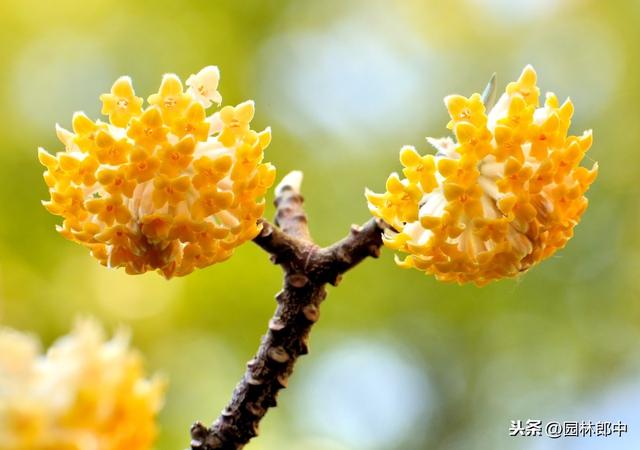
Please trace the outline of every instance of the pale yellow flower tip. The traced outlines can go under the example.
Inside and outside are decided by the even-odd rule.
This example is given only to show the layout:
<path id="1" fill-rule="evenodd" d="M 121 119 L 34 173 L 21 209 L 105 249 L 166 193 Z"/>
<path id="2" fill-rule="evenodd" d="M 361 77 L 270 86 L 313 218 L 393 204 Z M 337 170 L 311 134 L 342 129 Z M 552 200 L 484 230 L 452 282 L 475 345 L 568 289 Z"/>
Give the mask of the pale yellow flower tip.
<path id="1" fill-rule="evenodd" d="M 256 236 L 259 231 L 257 222 L 264 212 L 264 195 L 275 179 L 275 167 L 263 161 L 264 152 L 271 140 L 270 128 L 258 133 L 250 128 L 256 108 L 252 100 L 234 106 L 226 106 L 207 119 L 205 108 L 222 99 L 216 91 L 220 72 L 212 65 L 189 77 L 187 92 L 175 74 L 164 74 L 158 93 L 148 96 L 149 105 L 143 109 L 141 97 L 136 97 L 130 77 L 119 77 L 108 94 L 102 94 L 103 113 L 109 116 L 110 123 L 94 121 L 81 112 L 73 114 L 72 133 L 56 125 L 56 133 L 65 149 L 53 155 L 40 148 L 38 158 L 47 169 L 44 175 L 51 197 L 42 204 L 53 214 L 62 216 L 64 220 L 58 230 L 63 236 L 84 246 L 106 267 L 123 267 L 131 275 L 158 269 L 166 278 L 185 275 L 195 270 L 229 258 L 237 246 Z"/>
<path id="2" fill-rule="evenodd" d="M 186 82 L 187 86 L 189 86 L 189 93 L 206 108 L 210 107 L 212 103 L 216 103 L 218 106 L 222 102 L 222 98 L 220 94 L 217 90 L 220 78 L 220 73 L 218 67 L 214 66 L 207 66 L 197 73 L 197 74 L 189 76 Z"/>
<path id="3" fill-rule="evenodd" d="M 481 285 L 496 279 L 517 276 L 563 247 L 570 238 L 588 203 L 584 194 L 597 176 L 597 162 L 590 170 L 579 165 L 592 143 L 592 134 L 590 130 L 579 136 L 567 135 L 574 107 L 569 99 L 561 105 L 553 94 L 547 94 L 545 104 L 540 107 L 536 71 L 527 65 L 517 81 L 510 83 L 496 105 L 487 113 L 478 93 L 468 98 L 458 95 L 447 96 L 445 101 L 451 120 L 447 126 L 454 131 L 456 140 L 427 138 L 437 150 L 437 155 L 421 155 L 412 147 L 403 147 L 400 154 L 404 178 L 393 172 L 386 182 L 386 192 L 379 194 L 367 190 L 365 194 L 372 214 L 385 220 L 395 231 L 386 231 L 383 241 L 390 249 L 409 254 L 405 259 L 395 258 L 399 266 L 415 268 L 444 281 L 471 282 Z"/>
<path id="4" fill-rule="evenodd" d="M 122 330 L 108 340 L 101 327 L 93 320 L 85 319 L 77 322 L 71 333 L 58 340 L 43 354 L 37 339 L 30 335 L 6 328 L 0 328 L 0 448 L 8 450 L 79 449 L 91 448 L 115 450 L 147 450 L 152 448 L 157 434 L 156 417 L 162 406 L 167 382 L 160 376 L 146 377 L 141 355 L 129 346 L 128 333 Z"/>

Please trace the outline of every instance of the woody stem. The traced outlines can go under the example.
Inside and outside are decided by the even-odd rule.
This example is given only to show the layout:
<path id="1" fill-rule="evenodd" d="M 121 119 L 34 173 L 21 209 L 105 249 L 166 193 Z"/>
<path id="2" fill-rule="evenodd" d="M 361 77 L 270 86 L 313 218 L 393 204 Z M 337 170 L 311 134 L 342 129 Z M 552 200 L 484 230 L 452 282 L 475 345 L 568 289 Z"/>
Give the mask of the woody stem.
<path id="1" fill-rule="evenodd" d="M 378 257 L 382 243 L 381 235 L 386 225 L 377 219 L 371 219 L 362 226 L 354 225 L 346 237 L 326 248 L 318 247 L 311 238 L 300 192 L 302 172 L 290 172 L 276 188 L 276 226 L 262 219 L 262 231 L 253 241 L 271 255 L 271 260 L 282 267 L 284 274 L 283 288 L 276 296 L 278 305 L 256 354 L 247 364 L 247 370 L 233 392 L 231 400 L 210 428 L 197 421 L 191 428 L 191 450 L 235 450 L 243 448 L 249 440 L 257 435 L 259 423 L 270 407 L 276 406 L 276 398 L 279 391 L 286 386 L 299 356 L 308 353 L 308 337 L 311 327 L 319 319 L 319 306 L 326 296 L 325 284 L 337 285 L 344 273 L 369 256 Z"/>

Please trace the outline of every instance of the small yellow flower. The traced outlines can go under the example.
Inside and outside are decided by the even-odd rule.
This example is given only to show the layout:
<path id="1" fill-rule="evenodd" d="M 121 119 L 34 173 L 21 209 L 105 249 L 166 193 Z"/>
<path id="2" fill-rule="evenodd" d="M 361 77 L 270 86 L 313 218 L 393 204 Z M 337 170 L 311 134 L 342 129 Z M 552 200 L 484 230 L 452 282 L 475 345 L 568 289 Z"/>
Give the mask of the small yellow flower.
<path id="1" fill-rule="evenodd" d="M 493 153 L 497 162 L 503 162 L 508 158 L 514 158 L 520 161 L 524 161 L 524 154 L 522 149 L 522 145 L 524 142 L 524 137 L 521 133 L 517 133 L 514 129 L 506 125 L 496 124 L 494 131 L 494 138 L 496 143 L 496 147 Z"/>
<path id="2" fill-rule="evenodd" d="M 191 135 L 198 141 L 206 141 L 209 135 L 210 125 L 206 119 L 206 113 L 204 107 L 199 103 L 192 103 L 186 110 L 184 116 L 177 118 L 174 122 L 172 130 L 175 135 L 181 138 L 187 135 Z"/>
<path id="3" fill-rule="evenodd" d="M 387 192 L 381 195 L 367 191 L 367 197 L 372 205 L 376 205 L 384 212 L 382 218 L 389 223 L 395 226 L 407 222 L 412 222 L 418 220 L 418 202 L 422 196 L 422 192 L 418 185 L 407 180 L 400 180 L 398 173 L 392 173 L 387 180 L 386 184 Z"/>
<path id="4" fill-rule="evenodd" d="M 103 103 L 102 114 L 108 115 L 112 125 L 123 128 L 127 126 L 131 117 L 139 115 L 141 112 L 143 100 L 139 97 L 136 97 L 130 77 L 124 76 L 118 79 L 113 85 L 109 94 L 101 94 L 100 99 Z"/>
<path id="5" fill-rule="evenodd" d="M 554 112 L 549 115 L 541 124 L 533 124 L 530 129 L 530 134 L 529 139 L 531 142 L 531 147 L 530 151 L 531 155 L 537 159 L 542 160 L 546 159 L 548 155 L 548 149 L 559 146 L 560 134 L 558 131 L 561 124 L 558 114 Z"/>
<path id="6" fill-rule="evenodd" d="M 71 333 L 58 340 L 43 354 L 40 349 L 40 343 L 33 336 L 0 327 L 0 447 L 4 450 L 66 450 L 91 448 L 109 450 L 151 450 L 157 434 L 156 417 L 162 406 L 166 382 L 158 376 L 146 377 L 141 355 L 129 347 L 128 333 L 122 329 L 111 339 L 107 340 L 102 329 L 92 320 L 77 321 Z"/>
<path id="7" fill-rule="evenodd" d="M 48 210 L 54 214 L 67 216 L 72 221 L 84 220 L 87 216 L 87 215 L 84 205 L 84 194 L 81 188 L 66 186 L 65 188 L 53 193 L 49 202 L 43 202 L 43 204 Z"/>
<path id="8" fill-rule="evenodd" d="M 451 117 L 448 127 L 454 131 L 458 143 L 445 139 L 427 139 L 439 150 L 436 155 L 421 156 L 411 147 L 404 147 L 400 153 L 405 179 L 393 173 L 387 181 L 386 192 L 379 195 L 366 190 L 370 212 L 386 221 L 394 229 L 386 231 L 383 241 L 389 248 L 409 254 L 404 260 L 396 259 L 401 267 L 411 267 L 436 276 L 439 280 L 482 285 L 494 280 L 518 275 L 562 248 L 573 235 L 573 229 L 588 205 L 584 194 L 597 175 L 597 163 L 590 169 L 578 166 L 593 141 L 590 130 L 581 136 L 567 136 L 573 107 L 569 99 L 561 106 L 554 94 L 547 94 L 544 106 L 538 106 L 539 92 L 533 67 L 527 66 L 518 80 L 508 85 L 506 91 L 487 114 L 478 93 L 470 97 L 450 96 L 444 100 Z"/>
<path id="9" fill-rule="evenodd" d="M 435 157 L 431 155 L 420 156 L 413 146 L 404 146 L 400 153 L 400 160 L 404 167 L 403 172 L 406 177 L 410 182 L 419 184 L 424 192 L 429 192 L 438 186 L 435 175 L 436 171 L 435 162 Z"/>
<path id="10" fill-rule="evenodd" d="M 248 142 L 246 142 L 238 146 L 238 149 L 236 153 L 236 162 L 232 170 L 231 178 L 235 180 L 242 180 L 247 178 L 247 175 L 251 170 L 255 163 L 261 156 L 261 146 L 253 138 Z"/>
<path id="11" fill-rule="evenodd" d="M 225 209 L 229 208 L 232 204 L 234 197 L 233 193 L 226 191 L 218 191 L 214 186 L 200 192 L 200 196 L 193 207 L 193 217 L 200 220 L 204 217 L 213 215 Z"/>
<path id="12" fill-rule="evenodd" d="M 468 187 L 453 183 L 445 182 L 442 187 L 443 196 L 448 203 L 446 209 L 453 214 L 460 212 L 461 213 L 468 217 L 475 217 L 482 214 L 482 208 L 481 201 L 482 191 L 480 187 L 476 185 Z"/>
<path id="13" fill-rule="evenodd" d="M 189 78 L 189 90 L 185 93 L 176 75 L 164 75 L 159 93 L 149 96 L 149 106 L 143 109 L 134 95 L 130 80 L 126 76 L 116 81 L 110 93 L 102 96 L 104 113 L 110 115 L 111 124 L 91 120 L 81 112 L 73 116 L 73 133 L 56 125 L 56 132 L 65 149 L 53 155 L 40 148 L 37 156 L 46 169 L 44 177 L 52 198 L 42 204 L 53 214 L 62 216 L 64 220 L 58 230 L 64 237 L 84 245 L 101 264 L 111 267 L 123 267 L 131 275 L 156 269 L 166 277 L 186 275 L 195 269 L 228 259 L 237 246 L 255 237 L 261 231 L 257 223 L 264 211 L 264 194 L 275 180 L 275 169 L 271 164 L 263 162 L 264 152 L 271 140 L 270 128 L 258 133 L 249 128 L 255 109 L 253 101 L 225 107 L 212 115 L 219 127 L 212 129 L 204 108 L 219 100 L 216 75 L 210 67 Z"/>
<path id="14" fill-rule="evenodd" d="M 95 173 L 100 164 L 94 156 L 85 154 L 75 157 L 68 153 L 59 153 L 58 158 L 61 171 L 64 171 L 69 177 L 70 181 L 78 185 L 92 185 L 96 182 Z"/>
<path id="15" fill-rule="evenodd" d="M 476 126 L 469 122 L 458 122 L 454 128 L 454 133 L 459 144 L 456 151 L 462 155 L 471 155 L 477 159 L 481 159 L 488 155 L 491 150 L 491 134 L 485 126 Z"/>
<path id="16" fill-rule="evenodd" d="M 152 242 L 162 242 L 167 240 L 173 223 L 173 217 L 168 214 L 163 214 L 155 213 L 146 215 L 142 220 L 141 223 L 143 235 Z"/>
<path id="17" fill-rule="evenodd" d="M 183 87 L 179 78 L 173 74 L 165 74 L 158 93 L 148 97 L 148 104 L 158 106 L 162 114 L 163 118 L 166 123 L 171 123 L 176 117 L 180 116 L 193 100 L 191 96 L 183 92 Z"/>
<path id="18" fill-rule="evenodd" d="M 101 130 L 106 130 L 107 128 L 106 124 L 95 123 L 88 118 L 84 113 L 78 112 L 73 115 L 72 122 L 72 127 L 75 134 L 71 140 L 71 141 L 80 151 L 88 153 L 94 153 L 96 149 L 96 135 Z M 65 142 L 65 147 L 69 148 L 67 142 Z"/>
<path id="19" fill-rule="evenodd" d="M 501 192 L 512 192 L 518 194 L 523 194 L 529 190 L 529 181 L 533 173 L 532 167 L 530 165 L 521 163 L 518 159 L 511 157 L 504 163 L 503 173 L 504 171 L 504 177 L 500 179 L 496 180 L 496 185 Z"/>
<path id="20" fill-rule="evenodd" d="M 98 131 L 95 138 L 96 148 L 95 154 L 98 160 L 101 164 L 116 165 L 120 165 L 127 161 L 129 152 L 131 151 L 132 145 L 125 137 L 117 140 L 112 137 L 107 131 Z"/>
<path id="21" fill-rule="evenodd" d="M 466 155 L 462 154 L 459 158 L 437 158 L 437 166 L 439 174 L 448 182 L 457 184 L 463 186 L 469 186 L 474 184 L 479 174 L 479 171 L 477 167 L 475 155 L 474 154 Z"/>
<path id="22" fill-rule="evenodd" d="M 133 192 L 136 186 L 136 180 L 130 178 L 126 166 L 122 165 L 118 169 L 102 168 L 96 175 L 97 181 L 105 191 L 112 195 L 123 195 L 129 198 L 133 197 Z"/>
<path id="23" fill-rule="evenodd" d="M 520 134 L 530 126 L 533 120 L 534 109 L 536 105 L 527 104 L 524 98 L 516 92 L 510 99 L 508 108 L 508 112 L 505 117 L 497 120 L 498 124 L 503 124 L 511 128 L 516 132 Z"/>
<path id="24" fill-rule="evenodd" d="M 163 207 L 167 203 L 171 206 L 175 207 L 180 203 L 186 201 L 187 196 L 189 191 L 191 182 L 188 176 L 184 175 L 174 179 L 170 179 L 165 176 L 161 175 L 154 179 L 154 188 L 152 198 L 154 208 L 158 209 Z"/>
<path id="25" fill-rule="evenodd" d="M 143 112 L 140 116 L 133 119 L 131 125 L 128 129 L 127 136 L 134 141 L 135 144 L 146 148 L 152 151 L 159 145 L 165 142 L 169 128 L 165 126 L 159 109 L 154 107 L 150 107 Z"/>
<path id="26" fill-rule="evenodd" d="M 511 97 L 514 97 L 514 94 L 519 94 L 525 101 L 527 105 L 531 105 L 537 108 L 538 107 L 538 103 L 540 91 L 536 84 L 537 80 L 537 74 L 531 65 L 527 65 L 522 72 L 517 81 L 509 83 L 506 88 L 506 94 Z"/>
<path id="27" fill-rule="evenodd" d="M 255 111 L 255 106 L 253 101 L 247 101 L 240 104 L 235 107 L 231 106 L 224 106 L 219 113 L 219 117 L 222 122 L 223 126 L 222 132 L 220 133 L 219 140 L 224 146 L 230 146 L 234 144 L 237 138 L 246 134 L 249 130 L 249 124 L 253 118 Z"/>
<path id="28" fill-rule="evenodd" d="M 178 240 L 182 242 L 197 242 L 197 238 L 198 234 L 204 231 L 206 227 L 206 223 L 204 222 L 193 220 L 188 214 L 183 214 L 177 216 L 173 219 L 169 233 L 168 238 L 172 240 Z"/>
<path id="29" fill-rule="evenodd" d="M 129 156 L 130 162 L 127 166 L 128 178 L 135 180 L 139 184 L 143 183 L 153 178 L 159 168 L 161 163 L 159 158 L 152 153 L 141 147 L 133 149 Z"/>
<path id="30" fill-rule="evenodd" d="M 230 155 L 226 154 L 222 154 L 214 159 L 206 156 L 202 157 L 194 162 L 194 168 L 196 173 L 192 180 L 194 187 L 199 190 L 204 187 L 216 185 L 222 179 L 232 166 L 233 161 Z"/>
<path id="31" fill-rule="evenodd" d="M 160 166 L 160 173 L 164 174 L 170 177 L 175 177 L 186 170 L 190 165 L 193 159 L 193 154 L 195 150 L 196 143 L 192 136 L 186 136 L 174 145 L 167 143 L 163 144 L 158 151 L 158 157 L 162 162 Z"/>
<path id="32" fill-rule="evenodd" d="M 86 211 L 92 214 L 95 214 L 97 219 L 102 222 L 108 227 L 112 226 L 115 222 L 122 224 L 128 223 L 131 218 L 131 213 L 127 207 L 123 202 L 123 198 L 117 194 L 104 198 L 97 198 L 86 200 L 84 204 Z"/>
<path id="33" fill-rule="evenodd" d="M 447 124 L 447 128 L 453 129 L 456 124 L 462 122 L 469 123 L 475 126 L 480 127 L 486 124 L 485 106 L 482 101 L 480 94 L 474 94 L 468 99 L 460 95 L 452 95 L 445 97 L 444 101 L 452 120 Z"/>
<path id="34" fill-rule="evenodd" d="M 137 236 L 124 225 L 116 225 L 106 229 L 94 235 L 96 240 L 103 243 L 110 243 L 114 246 L 131 248 L 133 246 L 137 244 Z"/>
<path id="35" fill-rule="evenodd" d="M 503 217 L 495 219 L 489 219 L 482 217 L 478 217 L 473 219 L 472 223 L 473 233 L 477 235 L 481 239 L 485 241 L 490 239 L 494 241 L 503 241 L 509 228 L 509 223 L 507 218 Z"/>

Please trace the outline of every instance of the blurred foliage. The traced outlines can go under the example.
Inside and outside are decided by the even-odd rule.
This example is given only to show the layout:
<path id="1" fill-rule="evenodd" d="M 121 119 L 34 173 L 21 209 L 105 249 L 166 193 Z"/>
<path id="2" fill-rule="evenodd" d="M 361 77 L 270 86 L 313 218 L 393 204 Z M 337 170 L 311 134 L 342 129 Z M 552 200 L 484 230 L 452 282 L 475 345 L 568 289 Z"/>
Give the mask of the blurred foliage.
<path id="1" fill-rule="evenodd" d="M 209 64 L 219 65 L 225 105 L 252 98 L 257 102 L 256 127 L 273 126 L 274 141 L 266 154 L 282 174 L 295 168 L 305 171 L 304 189 L 312 230 L 319 243 L 328 244 L 346 233 L 350 224 L 367 220 L 364 186 L 380 190 L 389 171 L 396 170 L 399 146 L 410 143 L 427 152 L 424 136 L 445 134 L 446 112 L 441 100 L 448 93 L 468 94 L 481 90 L 494 70 L 502 86 L 530 62 L 539 73 L 541 90 L 572 97 L 576 110 L 572 131 L 594 128 L 595 143 L 589 157 L 600 162 L 600 176 L 589 194 L 591 205 L 568 247 L 518 280 L 498 282 L 483 288 L 440 284 L 418 272 L 397 270 L 388 251 L 349 274 L 339 289 L 332 289 L 312 338 L 312 353 L 303 360 L 280 404 L 263 423 L 262 437 L 248 446 L 252 449 L 466 449 L 555 448 L 548 442 L 507 437 L 510 419 L 601 419 L 597 405 L 621 389 L 639 390 L 625 381 L 640 371 L 637 343 L 640 333 L 640 254 L 638 197 L 640 62 L 640 2 L 583 0 L 329 1 L 70 1 L 11 0 L 0 3 L 0 90 L 0 125 L 4 144 L 0 156 L 0 321 L 5 325 L 36 332 L 48 342 L 67 331 L 76 314 L 94 314 L 110 326 L 123 323 L 134 329 L 134 343 L 147 354 L 151 369 L 163 371 L 171 381 L 158 450 L 185 448 L 190 423 L 197 419 L 209 422 L 224 405 L 258 342 L 275 305 L 272 297 L 281 284 L 279 271 L 256 246 L 244 245 L 230 261 L 169 282 L 154 274 L 132 277 L 99 266 L 82 248 L 59 237 L 54 230 L 55 219 L 38 204 L 47 194 L 35 152 L 38 145 L 57 152 L 54 123 L 69 127 L 73 111 L 99 112 L 98 98 L 120 74 L 131 74 L 138 93 L 145 96 L 157 88 L 162 72 L 175 72 L 183 78 Z M 628 438 L 607 442 L 607 448 L 639 448 L 637 407 L 635 413 L 620 418 L 632 422 Z M 350 402 L 317 403 L 324 393 Z M 357 386 L 372 387 L 360 396 Z"/>

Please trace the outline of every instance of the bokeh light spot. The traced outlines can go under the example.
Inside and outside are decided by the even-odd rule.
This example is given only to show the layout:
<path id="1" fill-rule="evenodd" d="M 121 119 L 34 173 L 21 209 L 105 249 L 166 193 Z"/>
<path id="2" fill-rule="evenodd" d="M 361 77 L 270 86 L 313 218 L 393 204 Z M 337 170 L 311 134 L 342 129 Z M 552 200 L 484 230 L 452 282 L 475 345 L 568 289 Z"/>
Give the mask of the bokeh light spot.
<path id="1" fill-rule="evenodd" d="M 360 450 L 373 449 L 388 449 L 394 443 L 400 442 L 426 413 L 432 403 L 431 390 L 423 369 L 399 347 L 382 341 L 352 339 L 315 356 L 311 366 L 306 366 L 296 378 L 303 383 L 297 392 L 297 416 L 300 427 L 309 432 L 335 439 Z"/>

